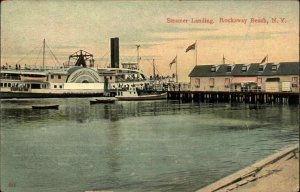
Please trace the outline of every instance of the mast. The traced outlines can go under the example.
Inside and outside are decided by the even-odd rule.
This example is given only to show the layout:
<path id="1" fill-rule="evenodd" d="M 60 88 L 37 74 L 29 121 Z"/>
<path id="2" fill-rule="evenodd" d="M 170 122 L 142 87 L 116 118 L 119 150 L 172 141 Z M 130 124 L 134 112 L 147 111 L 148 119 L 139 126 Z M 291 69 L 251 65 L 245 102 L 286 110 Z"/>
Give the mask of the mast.
<path id="1" fill-rule="evenodd" d="M 45 67 L 45 38 L 43 41 L 43 70 Z"/>
<path id="2" fill-rule="evenodd" d="M 140 69 L 139 64 L 140 59 L 139 54 L 139 49 L 140 45 L 136 45 L 137 49 L 137 69 L 139 70 Z"/>
<path id="3" fill-rule="evenodd" d="M 178 83 L 178 75 L 177 71 L 178 59 L 176 54 L 176 83 Z"/>
<path id="4" fill-rule="evenodd" d="M 196 61 L 195 65 L 196 67 L 197 63 L 197 41 L 196 39 L 195 46 L 195 55 L 196 53 L 195 59 L 195 63 Z"/>
<path id="5" fill-rule="evenodd" d="M 155 79 L 156 78 L 155 69 L 155 59 L 153 59 L 153 78 Z"/>

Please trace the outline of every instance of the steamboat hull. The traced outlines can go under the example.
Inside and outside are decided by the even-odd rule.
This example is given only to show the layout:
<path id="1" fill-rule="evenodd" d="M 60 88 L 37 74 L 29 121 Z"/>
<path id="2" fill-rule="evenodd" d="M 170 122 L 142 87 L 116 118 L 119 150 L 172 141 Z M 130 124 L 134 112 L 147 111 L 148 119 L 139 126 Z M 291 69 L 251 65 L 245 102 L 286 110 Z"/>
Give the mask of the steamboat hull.
<path id="1" fill-rule="evenodd" d="M 79 97 L 99 97 L 103 96 L 103 93 L 39 93 L 21 92 L 0 92 L 0 99 L 4 99 L 21 98 L 62 98 Z"/>

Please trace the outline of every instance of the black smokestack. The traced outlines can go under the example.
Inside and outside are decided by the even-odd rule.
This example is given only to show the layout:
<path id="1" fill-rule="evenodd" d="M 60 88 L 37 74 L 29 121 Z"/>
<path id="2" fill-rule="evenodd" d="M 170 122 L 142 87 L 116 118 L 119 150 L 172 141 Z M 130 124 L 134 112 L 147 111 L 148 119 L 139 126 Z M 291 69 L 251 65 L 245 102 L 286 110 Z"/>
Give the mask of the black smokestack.
<path id="1" fill-rule="evenodd" d="M 115 37 L 117 38 L 111 38 L 111 67 L 114 68 L 119 68 L 119 38 Z"/>

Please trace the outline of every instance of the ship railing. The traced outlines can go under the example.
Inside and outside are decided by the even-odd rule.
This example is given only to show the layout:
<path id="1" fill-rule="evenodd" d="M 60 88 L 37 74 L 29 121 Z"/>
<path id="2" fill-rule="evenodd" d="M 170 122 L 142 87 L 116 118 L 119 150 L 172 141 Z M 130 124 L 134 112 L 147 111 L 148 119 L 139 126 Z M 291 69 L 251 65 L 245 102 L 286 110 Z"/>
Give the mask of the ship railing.
<path id="1" fill-rule="evenodd" d="M 20 77 L 6 76 L 0 76 L 0 79 L 13 80 L 21 80 L 21 78 Z"/>
<path id="2" fill-rule="evenodd" d="M 241 87 L 243 88 L 237 89 L 231 88 L 230 92 L 262 92 L 264 91 L 260 88 L 262 87 L 250 88 L 245 88 Z"/>
<path id="3" fill-rule="evenodd" d="M 66 70 L 70 67 L 60 66 L 44 66 L 46 67 L 40 66 L 20 66 L 20 68 L 18 67 L 14 67 L 16 68 L 12 67 L 3 66 L 0 68 L 4 70 L 19 71 L 40 71 L 57 70 Z"/>
<path id="4" fill-rule="evenodd" d="M 31 91 L 31 89 L 27 87 L 11 87 L 11 91 L 28 91 L 26 92 Z"/>
<path id="5" fill-rule="evenodd" d="M 146 80 L 144 79 L 125 79 L 127 80 L 123 79 L 116 79 L 116 83 L 124 83 L 129 82 L 127 83 L 132 82 L 143 82 Z"/>
<path id="6" fill-rule="evenodd" d="M 173 91 L 190 91 L 191 89 L 191 84 L 189 83 L 175 83 L 171 82 L 173 83 L 168 83 L 168 90 Z"/>

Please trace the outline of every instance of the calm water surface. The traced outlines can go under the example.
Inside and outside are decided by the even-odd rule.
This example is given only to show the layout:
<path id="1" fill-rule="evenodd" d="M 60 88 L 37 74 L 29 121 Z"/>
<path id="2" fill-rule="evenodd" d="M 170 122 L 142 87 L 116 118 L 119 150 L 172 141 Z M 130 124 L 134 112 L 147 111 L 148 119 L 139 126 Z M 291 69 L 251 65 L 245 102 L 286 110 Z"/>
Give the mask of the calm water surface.
<path id="1" fill-rule="evenodd" d="M 77 192 L 82 192 L 86 190 L 137 191 L 194 191 L 229 174 L 265 157 L 280 148 L 298 142 L 299 136 L 298 106 L 276 105 L 264 105 L 260 110 L 251 110 L 247 104 L 219 104 L 179 103 L 175 101 L 119 102 L 115 104 L 105 104 L 89 105 L 90 98 L 74 98 L 72 99 L 41 99 L 1 100 L 1 188 L 6 192 Z M 60 104 L 59 110 L 32 110 L 30 106 L 39 104 Z"/>

